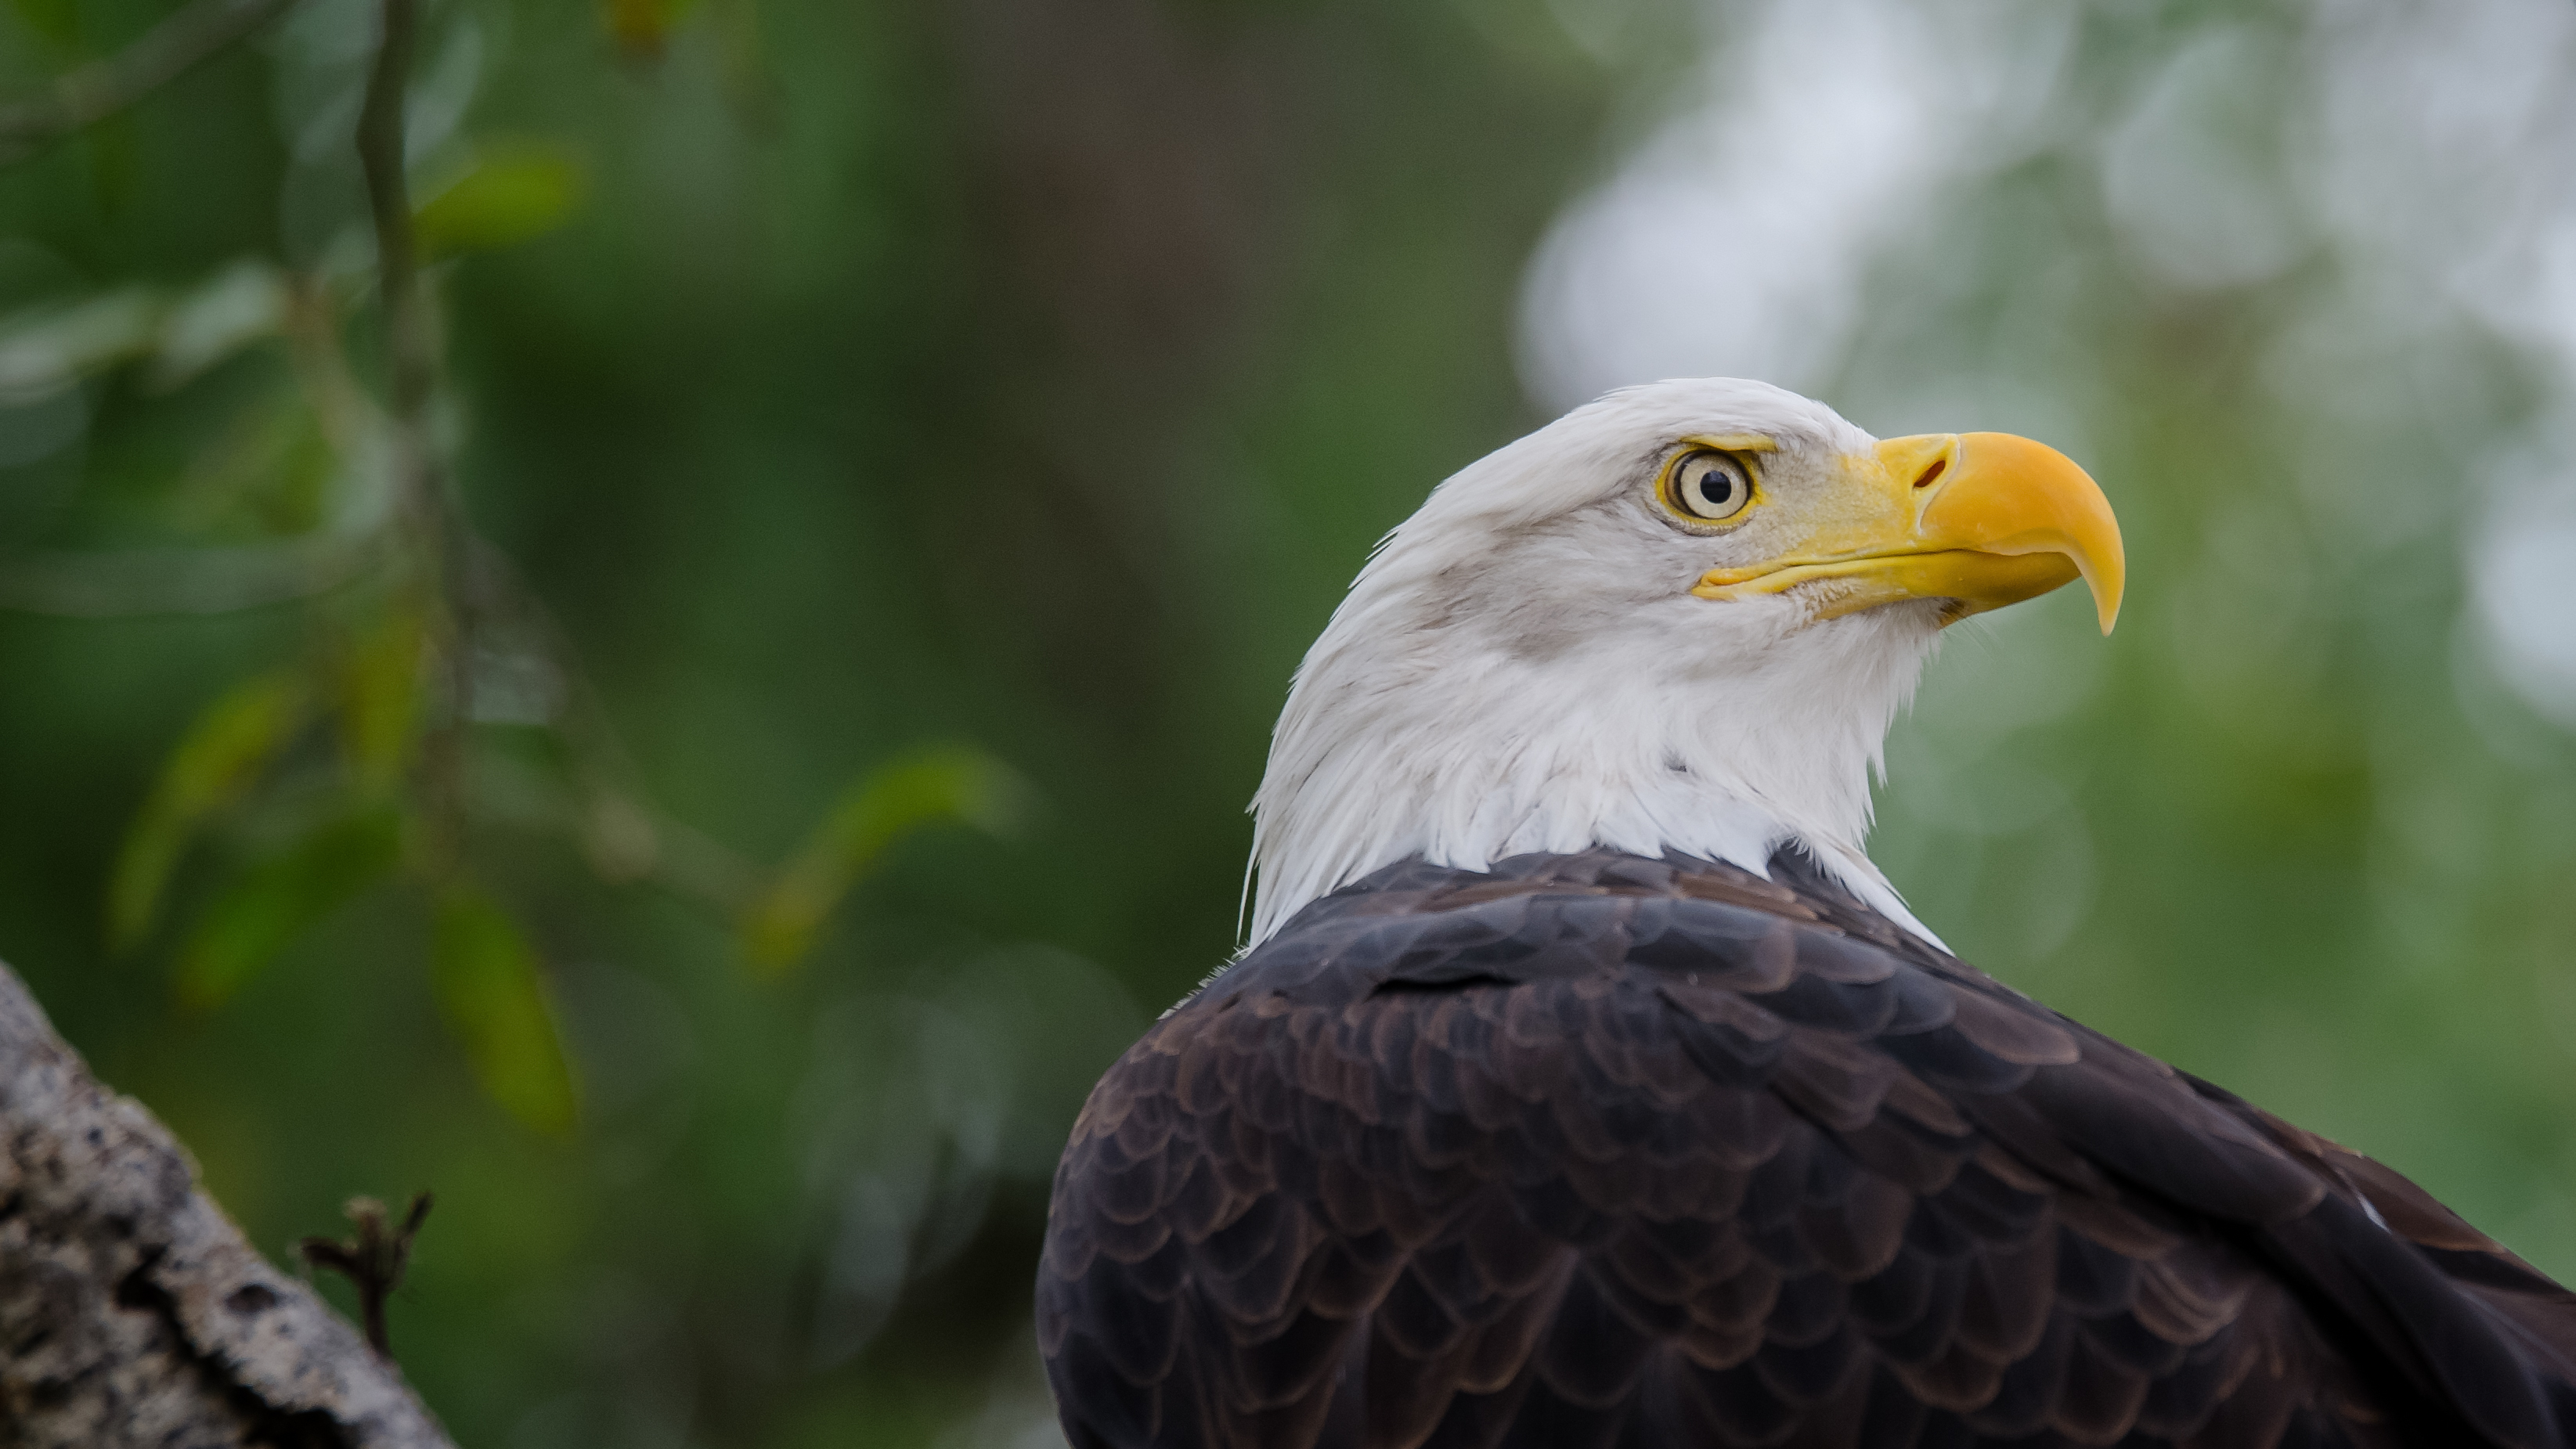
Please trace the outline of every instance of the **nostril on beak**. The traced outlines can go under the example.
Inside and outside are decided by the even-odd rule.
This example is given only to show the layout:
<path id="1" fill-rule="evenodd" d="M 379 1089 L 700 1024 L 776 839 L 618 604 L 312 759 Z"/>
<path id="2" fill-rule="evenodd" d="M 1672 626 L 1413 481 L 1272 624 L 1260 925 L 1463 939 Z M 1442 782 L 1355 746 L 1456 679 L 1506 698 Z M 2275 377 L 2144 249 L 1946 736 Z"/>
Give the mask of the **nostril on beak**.
<path id="1" fill-rule="evenodd" d="M 1917 491 L 1931 486 L 1945 471 L 1948 461 L 1947 456 L 1934 459 L 1931 463 L 1914 482 L 1913 486 Z"/>

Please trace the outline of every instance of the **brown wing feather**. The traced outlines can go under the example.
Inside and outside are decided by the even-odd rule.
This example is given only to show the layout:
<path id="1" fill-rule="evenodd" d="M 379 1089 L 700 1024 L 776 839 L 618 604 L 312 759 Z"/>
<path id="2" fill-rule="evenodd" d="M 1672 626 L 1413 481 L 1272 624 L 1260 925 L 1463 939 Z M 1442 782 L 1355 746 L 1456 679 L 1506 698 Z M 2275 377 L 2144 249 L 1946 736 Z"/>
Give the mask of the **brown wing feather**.
<path id="1" fill-rule="evenodd" d="M 2563 1444 L 2576 1414 L 2576 1301 L 2391 1172 L 2071 1023 L 1903 934 L 1792 860 L 1767 881 L 1729 867 L 1598 854 L 1508 861 L 1489 874 L 1401 866 L 1319 904 L 1160 1023 L 1100 1083 L 1060 1167 L 1037 1299 L 1041 1344 L 1074 1449 L 1213 1449 L 1964 1445 Z"/>

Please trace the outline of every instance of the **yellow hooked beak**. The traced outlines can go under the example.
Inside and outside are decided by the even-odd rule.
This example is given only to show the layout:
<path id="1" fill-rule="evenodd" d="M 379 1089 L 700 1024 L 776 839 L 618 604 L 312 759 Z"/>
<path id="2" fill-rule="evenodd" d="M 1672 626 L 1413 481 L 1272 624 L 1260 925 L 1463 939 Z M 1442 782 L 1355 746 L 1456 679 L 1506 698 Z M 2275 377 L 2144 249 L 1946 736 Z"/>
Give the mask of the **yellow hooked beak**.
<path id="1" fill-rule="evenodd" d="M 1943 624 L 2035 597 L 2082 577 L 2090 587 L 2102 630 L 2112 631 L 2124 583 L 2124 553 L 2116 520 L 2098 485 L 2068 457 L 2044 445 L 2007 433 L 1896 437 L 1844 462 L 1844 476 L 1806 531 L 1809 548 L 1756 565 L 1710 570 L 1691 592 L 1703 598 L 1727 600 L 1815 585 L 1823 619 L 1910 599 L 1946 600 Z"/>

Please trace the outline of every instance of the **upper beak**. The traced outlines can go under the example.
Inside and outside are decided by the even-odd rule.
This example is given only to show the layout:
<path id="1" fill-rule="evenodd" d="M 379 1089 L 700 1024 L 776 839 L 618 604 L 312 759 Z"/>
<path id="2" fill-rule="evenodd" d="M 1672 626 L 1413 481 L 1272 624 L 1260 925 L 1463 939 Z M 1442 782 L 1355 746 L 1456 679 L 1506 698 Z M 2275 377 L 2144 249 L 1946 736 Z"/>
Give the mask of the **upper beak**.
<path id="1" fill-rule="evenodd" d="M 1813 531 L 1810 549 L 1752 567 L 1710 570 L 1691 592 L 1711 599 L 1733 599 L 1819 583 L 1820 616 L 1832 617 L 1906 599 L 1946 601 L 1944 624 L 2040 595 L 2082 577 L 2090 587 L 2103 633 L 2112 631 L 2124 583 L 2124 556 L 2117 523 L 2101 490 L 2081 468 L 2053 448 L 2007 433 L 1896 437 L 1847 462 L 1844 496 L 1827 525 Z"/>

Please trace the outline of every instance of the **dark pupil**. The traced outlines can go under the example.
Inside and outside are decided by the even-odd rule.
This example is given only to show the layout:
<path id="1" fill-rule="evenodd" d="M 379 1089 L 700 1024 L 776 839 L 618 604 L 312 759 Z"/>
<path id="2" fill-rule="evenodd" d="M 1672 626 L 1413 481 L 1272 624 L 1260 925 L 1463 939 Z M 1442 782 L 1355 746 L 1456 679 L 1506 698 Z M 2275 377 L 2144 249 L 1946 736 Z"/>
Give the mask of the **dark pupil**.
<path id="1" fill-rule="evenodd" d="M 1701 474 L 1699 481 L 1699 491 L 1706 506 L 1712 509 L 1722 507 L 1732 498 L 1733 478 L 1721 469 L 1712 467 Z"/>

